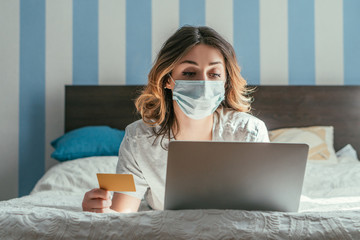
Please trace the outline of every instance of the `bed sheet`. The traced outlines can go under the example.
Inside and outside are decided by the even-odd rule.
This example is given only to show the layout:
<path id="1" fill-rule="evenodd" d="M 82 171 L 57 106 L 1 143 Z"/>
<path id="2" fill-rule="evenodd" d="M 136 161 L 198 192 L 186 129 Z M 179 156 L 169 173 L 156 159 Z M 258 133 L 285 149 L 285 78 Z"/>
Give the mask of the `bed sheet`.
<path id="1" fill-rule="evenodd" d="M 101 238 L 148 239 L 277 239 L 360 239 L 360 163 L 354 159 L 353 161 L 341 161 L 337 164 L 331 165 L 307 164 L 302 197 L 299 212 L 293 213 L 230 210 L 193 210 L 171 211 L 150 211 L 143 201 L 140 213 L 121 214 L 117 213 L 99 214 L 87 212 L 82 212 L 81 205 L 84 192 L 97 186 L 95 172 L 113 172 L 117 161 L 117 157 L 96 157 L 76 160 L 59 164 L 48 171 L 38 183 L 30 195 L 6 201 L 0 202 L 0 239 L 39 239 L 84 238 L 97 239 Z"/>

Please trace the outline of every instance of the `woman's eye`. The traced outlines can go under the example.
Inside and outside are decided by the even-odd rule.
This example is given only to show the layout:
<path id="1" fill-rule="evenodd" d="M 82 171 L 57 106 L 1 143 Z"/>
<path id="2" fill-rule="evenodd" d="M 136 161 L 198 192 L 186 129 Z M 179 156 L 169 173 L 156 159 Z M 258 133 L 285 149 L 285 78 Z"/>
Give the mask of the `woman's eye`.
<path id="1" fill-rule="evenodd" d="M 182 72 L 182 75 L 185 76 L 194 76 L 195 74 L 195 72 Z"/>
<path id="2" fill-rule="evenodd" d="M 219 78 L 221 77 L 221 74 L 213 73 L 209 74 L 212 76 L 210 77 Z"/>

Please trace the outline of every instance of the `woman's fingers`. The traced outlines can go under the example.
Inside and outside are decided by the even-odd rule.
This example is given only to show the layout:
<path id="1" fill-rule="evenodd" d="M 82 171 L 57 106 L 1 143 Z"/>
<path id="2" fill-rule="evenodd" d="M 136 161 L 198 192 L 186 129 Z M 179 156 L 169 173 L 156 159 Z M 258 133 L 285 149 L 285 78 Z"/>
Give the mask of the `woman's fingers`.
<path id="1" fill-rule="evenodd" d="M 111 195 L 109 191 L 102 189 L 96 188 L 94 189 L 93 189 L 85 194 L 85 195 L 89 195 L 87 197 L 91 199 L 96 198 L 106 199 L 110 199 Z"/>
<path id="2" fill-rule="evenodd" d="M 83 211 L 88 211 L 93 212 L 95 208 L 96 209 L 105 209 L 109 208 L 112 204 L 110 192 L 102 189 L 93 189 L 92 190 L 85 193 L 84 198 L 82 204 Z M 96 210 L 97 213 L 100 210 Z"/>
<path id="3" fill-rule="evenodd" d="M 90 199 L 88 202 L 88 206 L 91 208 L 108 208 L 112 205 L 112 201 L 111 200 L 95 199 Z"/>
<path id="4" fill-rule="evenodd" d="M 83 204 L 83 210 L 86 211 L 91 211 L 93 209 L 99 209 L 110 208 L 111 204 L 112 206 L 112 202 L 111 200 L 95 199 L 87 199 L 89 200 L 84 200 L 82 206 Z"/>

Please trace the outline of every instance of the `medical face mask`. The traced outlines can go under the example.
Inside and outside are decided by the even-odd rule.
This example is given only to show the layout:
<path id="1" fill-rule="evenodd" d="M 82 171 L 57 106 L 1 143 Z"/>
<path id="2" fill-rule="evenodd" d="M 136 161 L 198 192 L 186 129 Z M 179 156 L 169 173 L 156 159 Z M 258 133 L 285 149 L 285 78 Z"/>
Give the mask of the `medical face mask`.
<path id="1" fill-rule="evenodd" d="M 182 111 L 190 118 L 195 119 L 202 119 L 210 115 L 217 109 L 220 104 L 224 99 L 225 94 L 224 81 L 200 80 L 177 80 L 176 82 L 170 77 L 174 81 L 175 85 L 173 92 L 173 98 L 177 103 Z"/>

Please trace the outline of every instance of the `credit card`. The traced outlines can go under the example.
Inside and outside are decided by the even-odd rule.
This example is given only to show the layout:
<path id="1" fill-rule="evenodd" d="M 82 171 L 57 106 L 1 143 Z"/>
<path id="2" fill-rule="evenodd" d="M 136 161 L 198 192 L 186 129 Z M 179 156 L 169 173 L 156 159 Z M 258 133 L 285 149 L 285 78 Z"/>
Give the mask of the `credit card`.
<path id="1" fill-rule="evenodd" d="M 132 174 L 113 174 L 97 173 L 97 176 L 100 188 L 103 189 L 110 191 L 118 191 L 131 192 L 135 192 L 136 190 L 134 181 L 133 176 Z"/>

